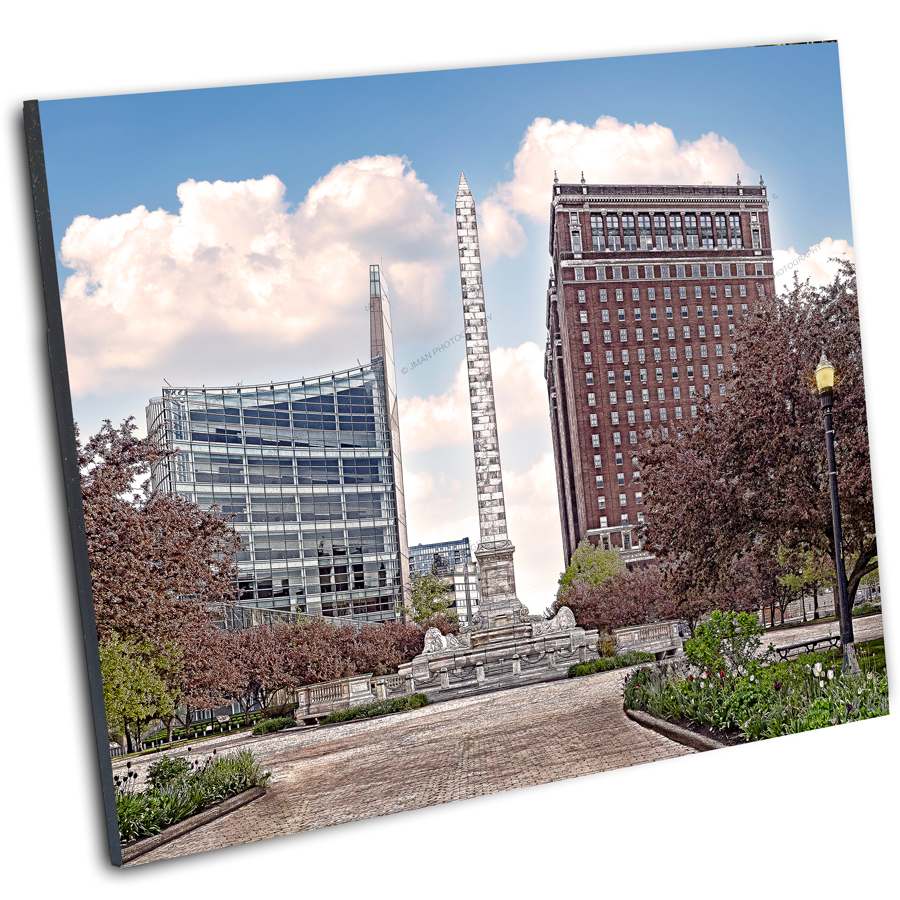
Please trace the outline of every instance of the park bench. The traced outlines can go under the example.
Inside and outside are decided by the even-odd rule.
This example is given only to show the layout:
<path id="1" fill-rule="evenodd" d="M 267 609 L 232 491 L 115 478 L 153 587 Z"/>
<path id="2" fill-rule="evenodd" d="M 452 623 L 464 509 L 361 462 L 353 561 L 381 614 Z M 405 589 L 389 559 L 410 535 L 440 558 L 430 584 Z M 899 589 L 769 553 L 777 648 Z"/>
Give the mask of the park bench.
<path id="1" fill-rule="evenodd" d="M 775 648 L 778 655 L 782 661 L 788 661 L 789 655 L 792 651 L 799 650 L 804 650 L 808 653 L 816 652 L 816 648 L 821 645 L 835 649 L 839 647 L 841 640 L 840 635 L 827 636 L 829 637 L 811 639 L 780 647 Z"/>

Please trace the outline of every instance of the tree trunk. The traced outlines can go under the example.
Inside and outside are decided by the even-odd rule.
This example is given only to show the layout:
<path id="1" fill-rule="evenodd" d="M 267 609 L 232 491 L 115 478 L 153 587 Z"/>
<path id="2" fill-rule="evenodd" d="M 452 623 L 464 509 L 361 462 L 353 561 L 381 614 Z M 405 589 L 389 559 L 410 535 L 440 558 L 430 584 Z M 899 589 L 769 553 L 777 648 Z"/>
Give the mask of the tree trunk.
<path id="1" fill-rule="evenodd" d="M 813 592 L 814 605 L 813 612 L 813 622 L 820 618 L 818 598 L 818 585 L 815 585 Z"/>
<path id="2" fill-rule="evenodd" d="M 133 752 L 133 747 L 131 735 L 129 729 L 128 718 L 123 719 L 126 742 L 126 752 L 130 754 Z"/>

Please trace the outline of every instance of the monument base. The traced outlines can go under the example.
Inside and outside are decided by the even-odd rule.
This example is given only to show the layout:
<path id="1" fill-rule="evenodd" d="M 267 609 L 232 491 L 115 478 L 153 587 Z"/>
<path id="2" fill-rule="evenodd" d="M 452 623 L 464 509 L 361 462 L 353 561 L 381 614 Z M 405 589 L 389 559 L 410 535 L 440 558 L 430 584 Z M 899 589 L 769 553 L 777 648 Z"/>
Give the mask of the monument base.
<path id="1" fill-rule="evenodd" d="M 499 621 L 505 616 L 493 616 L 493 628 L 480 623 L 458 635 L 443 635 L 434 627 L 427 631 L 424 652 L 399 668 L 399 683 L 389 695 L 394 696 L 412 692 L 423 693 L 433 702 L 515 686 L 563 678 L 572 664 L 597 659 L 598 632 L 577 627 L 570 608 L 562 607 L 553 620 L 527 615 L 527 609 L 519 603 L 521 611 L 509 609 L 509 621 Z"/>

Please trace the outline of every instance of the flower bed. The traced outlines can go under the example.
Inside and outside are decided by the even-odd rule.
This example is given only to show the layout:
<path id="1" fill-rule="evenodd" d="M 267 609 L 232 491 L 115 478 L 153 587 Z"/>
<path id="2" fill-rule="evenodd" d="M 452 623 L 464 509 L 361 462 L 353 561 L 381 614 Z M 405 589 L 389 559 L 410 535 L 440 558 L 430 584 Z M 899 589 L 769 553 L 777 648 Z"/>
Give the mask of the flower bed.
<path id="1" fill-rule="evenodd" d="M 163 756 L 148 768 L 149 788 L 142 792 L 135 790 L 137 775 L 128 762 L 128 773 L 114 778 L 120 841 L 124 843 L 159 833 L 163 829 L 253 787 L 266 787 L 271 773 L 264 772 L 248 750 L 218 755 L 215 750 L 206 760 L 189 761 L 185 758 Z"/>
<path id="2" fill-rule="evenodd" d="M 736 667 L 705 667 L 689 660 L 643 668 L 629 676 L 624 686 L 625 706 L 697 729 L 707 728 L 744 741 L 764 739 L 888 714 L 888 685 L 886 673 L 870 663 L 866 665 L 867 649 L 874 652 L 870 659 L 878 659 L 877 649 L 861 645 L 858 649 L 865 669 L 857 676 L 840 676 L 840 659 L 831 655 L 811 654 L 792 661 L 762 665 L 750 659 Z"/>

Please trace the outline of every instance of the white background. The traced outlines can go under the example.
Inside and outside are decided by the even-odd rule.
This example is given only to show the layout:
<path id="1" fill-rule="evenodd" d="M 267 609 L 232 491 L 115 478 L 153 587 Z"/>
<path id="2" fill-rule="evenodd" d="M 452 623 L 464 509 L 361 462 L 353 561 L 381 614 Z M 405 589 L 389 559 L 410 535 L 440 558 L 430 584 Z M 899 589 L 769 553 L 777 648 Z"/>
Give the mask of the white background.
<path id="1" fill-rule="evenodd" d="M 134 6 L 119 2 L 51 3 L 7 11 L 3 22 L 0 172 L 4 315 L 2 468 L 4 592 L 2 828 L 7 896 L 55 897 L 104 892 L 186 897 L 198 891 L 227 896 L 283 893 L 287 896 L 542 896 L 623 892 L 671 896 L 832 896 L 841 888 L 878 888 L 895 895 L 898 716 L 457 803 L 122 871 L 109 866 L 46 350 L 46 329 L 21 115 L 21 101 L 106 94 L 777 43 L 838 38 L 840 47 L 853 219 L 861 308 L 890 669 L 897 673 L 900 638 L 891 594 L 900 577 L 893 550 L 900 545 L 895 467 L 896 399 L 893 384 L 897 325 L 895 188 L 897 148 L 895 36 L 871 3 L 814 5 L 798 9 L 783 3 L 687 8 L 682 4 L 503 5 L 493 0 L 447 4 L 354 1 L 308 9 L 296 3 L 159 2 Z M 735 100 L 764 115 L 765 101 L 735 85 Z"/>

